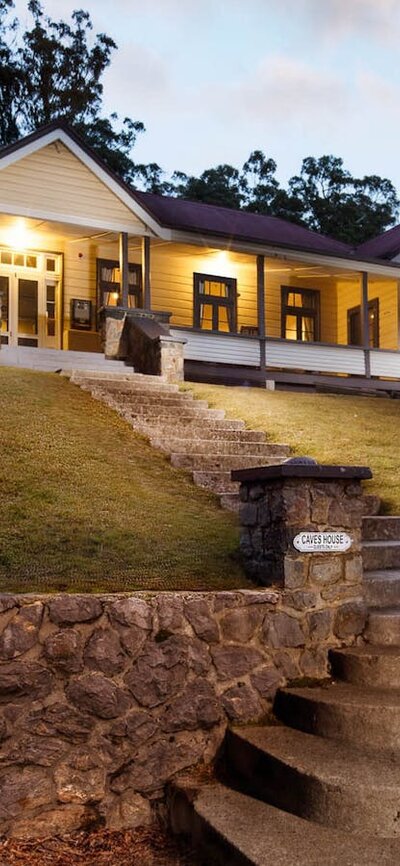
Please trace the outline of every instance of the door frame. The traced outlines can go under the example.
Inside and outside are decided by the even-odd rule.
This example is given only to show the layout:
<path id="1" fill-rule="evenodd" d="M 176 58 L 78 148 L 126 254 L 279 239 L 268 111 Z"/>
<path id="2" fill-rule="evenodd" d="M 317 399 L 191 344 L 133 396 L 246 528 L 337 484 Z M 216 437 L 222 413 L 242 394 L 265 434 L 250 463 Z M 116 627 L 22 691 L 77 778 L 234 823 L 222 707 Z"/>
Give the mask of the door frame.
<path id="1" fill-rule="evenodd" d="M 63 301 L 62 282 L 62 257 L 60 253 L 27 250 L 17 251 L 4 247 L 0 247 L 0 275 L 8 278 L 8 324 L 9 328 L 8 332 L 2 331 L 3 341 L 14 347 L 22 345 L 20 341 L 31 337 L 18 331 L 18 294 L 19 280 L 24 279 L 38 283 L 38 293 L 37 314 L 38 318 L 37 341 L 36 348 L 61 348 L 62 332 L 62 305 Z M 54 305 L 46 290 L 55 287 L 55 311 L 54 328 L 49 326 L 49 311 L 52 312 Z M 28 267 L 26 263 L 29 257 L 36 258 L 37 267 Z M 15 264 L 15 257 L 24 257 L 24 264 Z M 54 329 L 54 335 L 48 332 Z M 53 270 L 49 270 L 50 264 Z M 1 260 L 6 258 L 7 262 Z M 11 263 L 8 262 L 11 256 Z"/>

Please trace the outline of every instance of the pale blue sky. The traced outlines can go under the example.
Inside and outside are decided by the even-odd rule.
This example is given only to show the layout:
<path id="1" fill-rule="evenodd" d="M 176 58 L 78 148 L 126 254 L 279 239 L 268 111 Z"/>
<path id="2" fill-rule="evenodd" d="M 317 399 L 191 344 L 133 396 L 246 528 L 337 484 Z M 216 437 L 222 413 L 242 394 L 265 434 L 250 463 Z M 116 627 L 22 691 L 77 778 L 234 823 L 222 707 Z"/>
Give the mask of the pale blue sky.
<path id="1" fill-rule="evenodd" d="M 199 173 L 205 168 L 225 161 L 240 166 L 255 148 L 276 159 L 282 182 L 299 169 L 303 156 L 330 153 L 342 156 L 353 174 L 376 173 L 390 177 L 400 190 L 399 140 L 400 126 L 400 0 L 226 0 L 45 0 L 44 7 L 55 17 L 64 17 L 78 6 L 90 11 L 96 31 L 105 30 L 120 45 L 105 79 L 105 108 L 143 121 L 146 127 L 132 155 L 138 161 L 156 161 L 168 171 L 178 168 L 189 173 Z M 23 19 L 26 1 L 16 0 L 17 11 Z"/>

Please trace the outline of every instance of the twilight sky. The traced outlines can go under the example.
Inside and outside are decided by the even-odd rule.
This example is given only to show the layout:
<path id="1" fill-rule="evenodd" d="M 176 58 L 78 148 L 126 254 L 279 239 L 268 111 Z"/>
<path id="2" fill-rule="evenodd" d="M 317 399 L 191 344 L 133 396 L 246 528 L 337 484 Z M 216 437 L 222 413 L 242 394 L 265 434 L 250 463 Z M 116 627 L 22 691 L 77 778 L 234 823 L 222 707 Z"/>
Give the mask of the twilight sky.
<path id="1" fill-rule="evenodd" d="M 53 17 L 65 17 L 75 8 L 86 8 L 91 14 L 95 31 L 106 31 L 120 46 L 105 77 L 105 109 L 143 121 L 147 131 L 141 136 L 133 153 L 135 161 L 156 161 L 168 171 L 178 168 L 189 173 L 199 173 L 206 168 L 226 161 L 240 167 L 253 149 L 261 149 L 278 162 L 278 175 L 283 182 L 299 169 L 303 156 L 330 153 L 341 156 L 354 174 L 374 173 L 390 177 L 400 191 L 399 139 L 400 135 L 400 0 L 85 0 L 43 0 L 45 8 Z M 20 19 L 26 18 L 26 0 L 15 0 Z"/>

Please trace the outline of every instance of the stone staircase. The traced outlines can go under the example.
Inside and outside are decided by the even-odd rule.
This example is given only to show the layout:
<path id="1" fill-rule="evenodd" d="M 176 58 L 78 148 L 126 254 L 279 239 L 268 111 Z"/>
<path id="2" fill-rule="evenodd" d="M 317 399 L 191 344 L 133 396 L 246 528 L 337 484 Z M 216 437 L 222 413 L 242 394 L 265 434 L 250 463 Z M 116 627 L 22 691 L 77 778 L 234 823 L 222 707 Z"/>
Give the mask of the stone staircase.
<path id="1" fill-rule="evenodd" d="M 178 385 L 168 384 L 159 377 L 132 373 L 119 375 L 74 371 L 70 377 L 73 383 L 90 392 L 93 397 L 102 401 L 126 419 L 137 432 L 147 437 L 153 447 L 169 455 L 172 465 L 190 472 L 195 484 L 219 496 L 222 507 L 236 511 L 239 504 L 239 484 L 231 480 L 231 470 L 280 463 L 289 456 L 289 446 L 268 443 L 265 433 L 245 429 L 244 421 L 225 418 L 224 410 L 210 409 L 206 401 L 195 399 L 191 393 L 180 391 Z"/>
<path id="2" fill-rule="evenodd" d="M 400 862 L 400 517 L 368 516 L 363 520 L 363 554 L 366 594 L 369 611 L 365 642 L 350 648 L 337 648 L 330 652 L 331 679 L 308 687 L 294 685 L 278 690 L 274 706 L 273 724 L 229 729 L 225 738 L 222 761 L 215 780 L 201 783 L 196 777 L 181 777 L 171 786 L 170 815 L 172 829 L 191 838 L 192 843 L 213 863 L 235 866 L 397 866 Z"/>

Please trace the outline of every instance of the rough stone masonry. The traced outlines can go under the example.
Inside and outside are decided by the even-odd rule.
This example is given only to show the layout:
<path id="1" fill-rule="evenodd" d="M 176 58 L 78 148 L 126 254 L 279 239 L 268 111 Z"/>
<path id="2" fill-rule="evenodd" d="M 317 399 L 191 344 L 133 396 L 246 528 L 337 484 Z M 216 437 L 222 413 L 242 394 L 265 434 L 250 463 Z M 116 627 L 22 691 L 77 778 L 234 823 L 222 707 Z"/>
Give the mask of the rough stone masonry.
<path id="1" fill-rule="evenodd" d="M 302 677 L 325 678 L 329 647 L 351 644 L 365 627 L 365 611 L 360 582 L 360 527 L 364 501 L 359 480 L 347 477 L 337 481 L 287 484 L 282 514 L 282 488 L 264 480 L 243 482 L 242 527 L 253 559 L 268 548 L 258 540 L 277 530 L 277 521 L 265 524 L 266 488 L 274 489 L 272 514 L 291 525 L 286 536 L 274 535 L 272 546 L 277 551 L 275 587 L 224 592 L 116 595 L 0 596 L 0 833 L 25 838 L 54 834 L 102 824 L 114 830 L 150 822 L 153 805 L 163 796 L 165 783 L 178 771 L 213 760 L 230 722 L 262 721 L 269 715 L 277 687 Z M 293 553 L 289 541 L 299 523 L 318 527 L 330 524 L 351 529 L 355 547 L 343 559 Z"/>

